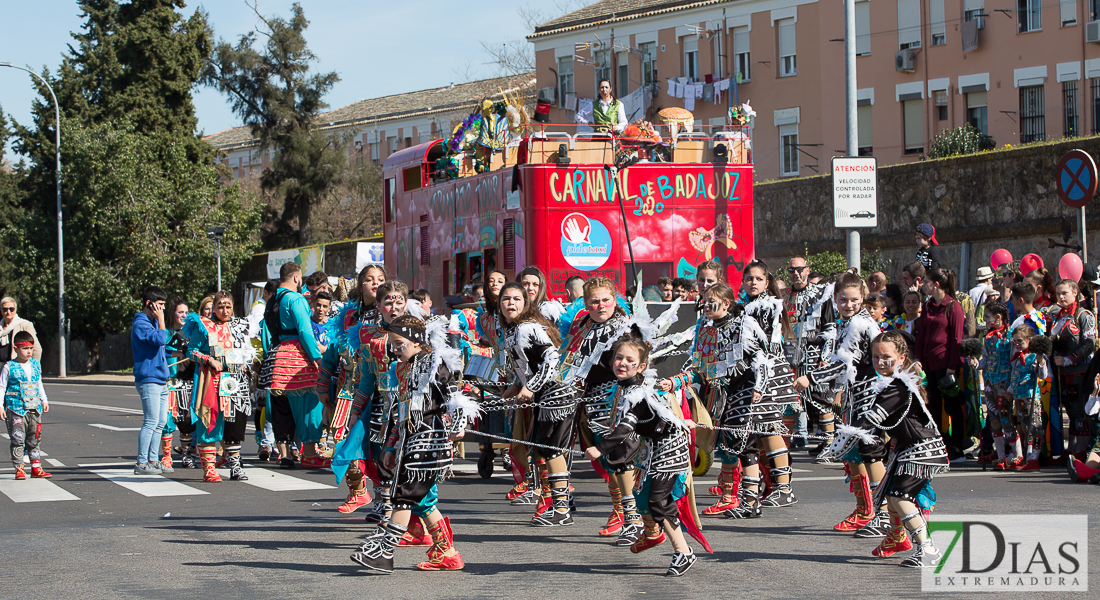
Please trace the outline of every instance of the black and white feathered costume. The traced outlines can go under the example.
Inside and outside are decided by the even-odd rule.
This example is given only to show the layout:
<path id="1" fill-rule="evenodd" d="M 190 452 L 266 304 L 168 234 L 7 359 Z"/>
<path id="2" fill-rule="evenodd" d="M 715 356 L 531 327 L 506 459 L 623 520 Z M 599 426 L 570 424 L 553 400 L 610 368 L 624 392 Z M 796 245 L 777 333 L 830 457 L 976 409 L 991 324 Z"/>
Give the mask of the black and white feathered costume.
<path id="1" fill-rule="evenodd" d="M 510 380 L 520 386 L 524 386 L 534 394 L 532 402 L 536 409 L 535 415 L 537 423 L 534 433 L 535 443 L 558 447 L 568 446 L 576 404 L 576 387 L 558 381 L 559 352 L 543 325 L 531 321 L 514 326 L 504 325 L 502 346 L 507 358 L 507 372 Z M 560 452 L 534 448 L 542 457 L 548 459 L 558 456 Z"/>
<path id="2" fill-rule="evenodd" d="M 886 485 L 879 488 L 887 495 L 915 502 L 918 494 L 928 480 L 949 470 L 949 462 L 946 448 L 936 424 L 922 398 L 920 377 L 910 369 L 904 371 L 897 369 L 892 377 L 884 377 L 873 383 L 872 399 L 855 417 L 850 425 L 842 428 L 833 443 L 826 451 L 841 457 L 855 445 L 871 442 L 885 431 L 895 443 L 895 453 L 887 468 Z M 876 502 L 881 502 L 883 498 L 876 498 Z"/>
<path id="3" fill-rule="evenodd" d="M 765 400 L 778 405 L 781 413 L 784 405 L 793 404 L 799 402 L 799 396 L 793 387 L 794 374 L 783 350 L 783 333 L 782 329 L 783 305 L 781 299 L 762 294 L 745 304 L 745 313 L 755 319 L 768 338 L 768 342 L 765 351 L 770 372 L 768 379 L 768 387 Z"/>
<path id="4" fill-rule="evenodd" d="M 787 354 L 796 377 L 805 375 L 820 364 L 823 356 L 827 356 L 834 351 L 831 342 L 835 341 L 835 307 L 833 303 L 834 284 L 810 284 L 798 291 L 788 290 L 788 298 L 785 304 L 788 318 L 792 321 L 792 338 L 786 344 Z M 818 411 L 827 412 L 832 411 L 828 384 L 815 384 L 800 394 L 803 402 L 812 404 Z"/>

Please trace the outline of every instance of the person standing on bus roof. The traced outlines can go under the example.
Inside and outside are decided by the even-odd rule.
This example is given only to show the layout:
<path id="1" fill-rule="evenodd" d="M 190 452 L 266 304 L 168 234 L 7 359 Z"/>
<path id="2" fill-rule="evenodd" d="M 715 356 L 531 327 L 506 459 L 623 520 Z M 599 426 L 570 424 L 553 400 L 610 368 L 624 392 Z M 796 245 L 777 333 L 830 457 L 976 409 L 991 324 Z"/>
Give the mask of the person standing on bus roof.
<path id="1" fill-rule="evenodd" d="M 598 84 L 598 92 L 599 98 L 593 107 L 593 117 L 596 132 L 608 133 L 612 131 L 617 133 L 622 132 L 628 123 L 626 117 L 624 105 L 612 96 L 610 83 L 608 79 L 601 79 Z"/>

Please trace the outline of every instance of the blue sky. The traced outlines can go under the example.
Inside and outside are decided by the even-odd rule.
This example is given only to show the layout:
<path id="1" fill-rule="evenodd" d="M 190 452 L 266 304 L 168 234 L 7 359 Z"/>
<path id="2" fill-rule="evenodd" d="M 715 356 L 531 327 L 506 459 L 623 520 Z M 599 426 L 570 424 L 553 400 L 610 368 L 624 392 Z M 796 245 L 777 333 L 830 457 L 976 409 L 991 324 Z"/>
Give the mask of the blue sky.
<path id="1" fill-rule="evenodd" d="M 363 99 L 463 82 L 466 72 L 475 79 L 498 75 L 479 42 L 503 42 L 520 38 L 528 33 L 516 10 L 529 0 L 467 0 L 462 3 L 442 0 L 300 0 L 311 26 L 306 30 L 307 43 L 318 59 L 315 70 L 338 72 L 342 79 L 325 99 L 333 109 Z M 78 31 L 82 23 L 76 3 L 70 0 L 0 0 L 0 60 L 31 67 L 38 73 L 44 65 L 55 70 L 72 39 L 69 32 Z M 233 42 L 241 35 L 257 27 L 257 17 L 244 0 L 191 0 L 183 14 L 190 15 L 199 7 L 207 12 L 216 37 Z M 30 124 L 30 108 L 34 95 L 30 75 L 14 69 L 0 68 L 0 107 L 18 122 Z M 194 98 L 201 131 L 210 134 L 241 124 L 221 94 L 212 89 L 198 87 Z M 262 14 L 289 17 L 292 0 L 257 0 Z"/>

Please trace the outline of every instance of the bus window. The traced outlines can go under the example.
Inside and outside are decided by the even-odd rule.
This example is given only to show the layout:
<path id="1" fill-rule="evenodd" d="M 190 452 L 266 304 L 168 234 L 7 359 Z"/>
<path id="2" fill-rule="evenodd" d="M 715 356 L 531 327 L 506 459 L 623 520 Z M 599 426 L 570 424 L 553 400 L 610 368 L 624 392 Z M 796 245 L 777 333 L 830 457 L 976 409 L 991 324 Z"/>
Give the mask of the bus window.
<path id="1" fill-rule="evenodd" d="M 384 218 L 386 223 L 390 223 L 394 221 L 395 215 L 394 199 L 395 191 L 395 178 L 386 178 L 383 190 L 384 194 Z"/>
<path id="2" fill-rule="evenodd" d="M 418 189 L 422 187 L 423 181 L 422 166 L 407 167 L 403 170 L 404 184 L 404 190 L 407 191 Z"/>

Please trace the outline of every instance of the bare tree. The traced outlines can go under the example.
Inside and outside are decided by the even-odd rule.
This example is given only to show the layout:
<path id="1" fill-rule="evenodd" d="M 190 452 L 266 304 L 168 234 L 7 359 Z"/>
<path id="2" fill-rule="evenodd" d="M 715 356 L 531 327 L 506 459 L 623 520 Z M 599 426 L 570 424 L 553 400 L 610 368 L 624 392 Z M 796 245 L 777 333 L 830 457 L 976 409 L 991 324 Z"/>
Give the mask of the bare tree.
<path id="1" fill-rule="evenodd" d="M 514 75 L 535 71 L 535 57 L 532 45 L 525 37 L 502 42 L 496 41 L 492 42 L 481 40 L 479 42 L 483 50 L 491 59 L 489 63 L 495 66 L 499 76 Z M 548 6 L 544 3 L 530 2 L 518 8 L 517 13 L 523 21 L 525 29 L 532 34 L 537 26 L 580 9 L 591 3 L 583 0 L 556 0 Z"/>

